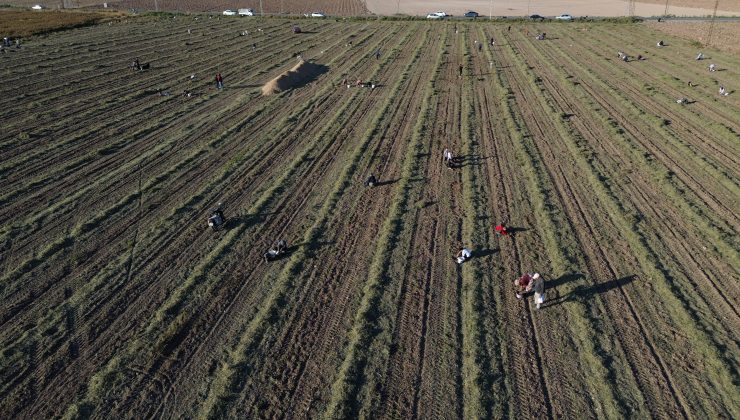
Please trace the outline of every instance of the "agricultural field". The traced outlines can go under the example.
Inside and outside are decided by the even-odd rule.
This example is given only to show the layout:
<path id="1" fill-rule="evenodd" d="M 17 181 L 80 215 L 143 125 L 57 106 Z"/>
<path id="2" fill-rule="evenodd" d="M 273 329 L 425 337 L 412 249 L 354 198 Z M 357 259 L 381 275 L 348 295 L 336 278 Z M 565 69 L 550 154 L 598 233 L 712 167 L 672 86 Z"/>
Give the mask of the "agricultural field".
<path id="1" fill-rule="evenodd" d="M 567 24 L 300 20 L 303 33 L 293 35 L 288 19 L 221 19 L 194 16 L 138 17 L 31 38 L 0 55 L 0 297 L 0 417 L 315 418 L 739 418 L 739 265 L 740 56 L 722 50 L 702 49 L 708 59 L 696 62 L 697 44 L 639 24 L 591 23 Z M 263 97 L 261 87 L 296 64 L 298 54 L 325 69 L 301 87 Z M 511 282 L 523 273 L 537 271 L 546 278 L 546 303 L 538 311 L 530 295 L 518 300 Z M 280 237 L 289 241 L 287 256 L 267 263 L 262 254 Z M 220 201 L 228 221 L 222 231 L 209 230 L 205 220 Z M 474 257 L 460 266 L 452 259 L 461 245 L 472 249 Z M 441 153 L 447 147 L 457 156 L 455 168 L 444 167 Z M 345 81 L 374 81 L 376 88 L 346 87 Z M 128 68 L 135 56 L 151 67 L 140 72 Z M 498 237 L 492 228 L 505 222 L 514 233 Z M 646 61 L 621 62 L 618 49 Z M 381 183 L 370 189 L 362 183 L 371 172 Z M 217 91 L 212 80 L 220 71 L 226 87 Z M 720 84 L 732 94 L 718 96 Z"/>

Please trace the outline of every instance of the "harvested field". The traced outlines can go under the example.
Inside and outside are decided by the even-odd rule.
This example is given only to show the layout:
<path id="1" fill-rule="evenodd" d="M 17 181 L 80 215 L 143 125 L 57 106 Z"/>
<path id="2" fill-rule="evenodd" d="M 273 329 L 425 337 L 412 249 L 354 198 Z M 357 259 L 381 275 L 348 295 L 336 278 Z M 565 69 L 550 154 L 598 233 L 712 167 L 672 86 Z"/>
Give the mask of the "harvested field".
<path id="1" fill-rule="evenodd" d="M 666 22 L 645 22 L 644 24 L 657 31 L 656 35 L 661 32 L 672 36 L 683 38 L 690 41 L 694 41 L 693 45 L 697 48 L 702 48 L 710 45 L 714 48 L 727 52 L 731 52 L 736 54 L 740 54 L 740 43 L 737 42 L 740 37 L 740 22 L 715 22 L 713 29 L 711 22 L 688 22 L 668 21 Z"/>
<path id="2" fill-rule="evenodd" d="M 703 50 L 722 71 L 709 72 L 690 41 L 665 34 L 666 48 L 655 48 L 656 30 L 639 24 L 498 24 L 474 22 L 303 21 L 304 34 L 291 33 L 292 21 L 280 19 L 211 19 L 196 15 L 173 18 L 142 17 L 28 38 L 22 48 L 0 53 L 0 154 L 0 347 L 0 418 L 86 417 L 229 418 L 365 417 L 370 418 L 738 418 L 738 343 L 740 164 L 740 61 L 736 54 L 708 48 Z M 294 65 L 296 53 L 325 67 L 314 78 L 290 90 L 263 96 L 260 88 Z M 535 270 L 546 277 L 545 307 L 515 296 L 512 279 Z M 209 230 L 205 220 L 220 201 L 228 221 L 222 231 Z M 287 255 L 267 263 L 262 255 L 280 237 L 289 242 Z M 459 266 L 452 258 L 461 245 L 473 249 L 473 259 Z M 373 80 L 378 88 L 346 87 L 342 80 Z M 454 168 L 445 167 L 440 156 L 447 147 L 456 157 Z M 618 49 L 647 60 L 622 62 L 615 56 Z M 503 221 L 515 233 L 497 237 L 492 228 Z M 151 67 L 143 72 L 128 68 L 135 56 Z M 381 182 L 371 189 L 362 184 L 371 172 Z M 212 79 L 220 71 L 226 87 L 216 90 Z M 734 93 L 719 97 L 719 84 Z"/>
<path id="3" fill-rule="evenodd" d="M 46 33 L 61 30 L 84 26 L 92 25 L 107 19 L 121 18 L 121 14 L 115 13 L 79 12 L 43 11 L 14 10 L 10 9 L 6 10 L 0 9 L 0 29 L 3 37 L 8 36 L 15 37 Z"/>

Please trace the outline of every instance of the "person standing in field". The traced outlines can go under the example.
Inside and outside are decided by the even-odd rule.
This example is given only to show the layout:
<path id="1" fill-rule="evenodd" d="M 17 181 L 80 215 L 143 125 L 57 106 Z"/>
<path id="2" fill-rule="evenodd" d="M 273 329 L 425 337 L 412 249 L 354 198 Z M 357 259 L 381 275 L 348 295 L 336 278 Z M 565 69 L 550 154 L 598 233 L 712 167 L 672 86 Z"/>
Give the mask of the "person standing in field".
<path id="1" fill-rule="evenodd" d="M 544 279 L 539 273 L 535 273 L 532 277 L 533 281 L 532 288 L 534 291 L 534 298 L 537 310 L 539 310 L 544 302 L 545 298 L 545 290 Z"/>
<path id="2" fill-rule="evenodd" d="M 463 75 L 463 66 L 461 65 L 459 65 L 459 77 L 462 77 Z"/>
<path id="3" fill-rule="evenodd" d="M 216 76 L 215 80 L 216 82 L 216 88 L 218 89 L 222 89 L 223 87 L 223 78 L 220 72 Z"/>

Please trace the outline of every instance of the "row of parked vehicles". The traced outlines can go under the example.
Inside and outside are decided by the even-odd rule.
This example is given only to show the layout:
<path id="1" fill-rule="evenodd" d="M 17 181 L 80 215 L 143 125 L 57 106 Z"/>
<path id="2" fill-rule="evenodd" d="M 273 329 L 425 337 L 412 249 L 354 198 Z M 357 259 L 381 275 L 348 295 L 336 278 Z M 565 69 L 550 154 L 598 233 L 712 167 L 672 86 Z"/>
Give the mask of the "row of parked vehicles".
<path id="1" fill-rule="evenodd" d="M 442 11 L 438 11 L 427 14 L 427 19 L 444 19 L 451 16 Z M 570 21 L 574 18 L 569 14 L 563 14 L 554 18 L 557 20 Z M 467 18 L 476 18 L 480 16 L 478 12 L 472 11 L 467 11 L 463 16 Z M 537 20 L 542 21 L 546 19 L 545 17 L 535 14 L 528 17 L 532 20 Z"/>
<path id="2" fill-rule="evenodd" d="M 235 10 L 231 9 L 223 10 L 223 15 L 228 16 L 237 16 L 235 15 L 244 16 L 255 16 L 255 13 L 253 9 L 241 9 Z M 305 17 L 324 18 L 326 17 L 326 14 L 322 12 L 312 12 L 314 13 L 304 15 Z"/>

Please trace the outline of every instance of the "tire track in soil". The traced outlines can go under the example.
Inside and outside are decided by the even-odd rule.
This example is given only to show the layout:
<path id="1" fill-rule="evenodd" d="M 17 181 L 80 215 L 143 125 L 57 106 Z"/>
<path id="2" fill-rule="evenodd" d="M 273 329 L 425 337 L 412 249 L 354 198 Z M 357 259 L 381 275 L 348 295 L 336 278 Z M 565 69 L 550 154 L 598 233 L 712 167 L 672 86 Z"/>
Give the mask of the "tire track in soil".
<path id="1" fill-rule="evenodd" d="M 459 367 L 454 361 L 445 366 L 436 352 L 440 352 L 442 343 L 437 343 L 445 322 L 439 319 L 444 316 L 445 299 L 449 297 L 444 293 L 446 273 L 436 262 L 448 260 L 448 250 L 453 247 L 446 241 L 440 244 L 441 231 L 447 232 L 447 227 L 441 228 L 443 216 L 443 206 L 440 192 L 445 190 L 450 177 L 445 177 L 444 165 L 436 159 L 448 138 L 459 139 L 459 107 L 460 91 L 456 85 L 455 64 L 459 59 L 458 45 L 454 37 L 452 44 L 445 44 L 446 58 L 443 83 L 453 81 L 444 88 L 442 98 L 437 98 L 435 118 L 428 124 L 434 126 L 429 141 L 430 156 L 427 160 L 424 185 L 418 196 L 425 202 L 423 208 L 416 210 L 412 224 L 412 236 L 409 249 L 422 251 L 408 258 L 401 283 L 390 357 L 387 365 L 381 400 L 383 417 L 413 418 L 426 417 L 449 418 L 462 413 L 462 400 L 458 400 L 459 393 L 455 391 L 442 392 L 434 387 L 436 381 L 446 382 L 447 375 L 428 378 L 429 372 L 438 372 L 446 367 L 459 371 Z M 456 199 L 460 194 L 458 182 L 445 201 L 450 200 L 454 203 L 449 207 L 457 208 Z M 459 140 L 454 140 L 446 146 L 452 150 L 460 150 Z"/>
<path id="2" fill-rule="evenodd" d="M 648 406 L 653 416 L 661 416 L 667 413 L 685 418 L 689 418 L 683 398 L 678 391 L 666 366 L 648 335 L 630 300 L 610 299 L 606 297 L 602 299 L 610 319 L 622 321 L 613 323 L 634 375 L 646 401 L 652 401 Z M 593 240 L 593 230 L 586 219 L 586 215 L 573 191 L 571 183 L 567 181 L 569 172 L 555 156 L 561 155 L 553 146 L 559 143 L 557 136 L 547 136 L 547 132 L 556 133 L 556 129 L 543 127 L 550 124 L 537 116 L 549 114 L 539 105 L 538 112 L 528 107 L 520 106 L 525 122 L 535 135 L 532 137 L 546 169 L 556 188 L 556 192 L 570 220 L 578 221 L 576 226 L 587 227 L 589 236 L 580 229 L 574 228 L 583 252 L 590 257 L 585 259 L 593 279 L 608 279 L 603 282 L 616 282 L 624 297 L 628 296 L 619 284 L 614 269 L 605 263 L 600 245 Z M 516 83 L 511 85 L 518 102 L 532 106 L 538 102 L 526 90 L 527 82 L 521 80 L 524 75 L 517 77 L 515 71 L 507 70 Z M 670 401 L 663 398 L 666 393 L 671 396 Z M 655 369 L 661 373 L 658 378 L 654 374 Z M 647 361 L 645 355 L 651 356 Z M 600 208 L 598 205 L 589 208 Z"/>
<path id="3" fill-rule="evenodd" d="M 505 325 L 509 339 L 507 352 L 508 366 L 511 370 L 514 389 L 512 393 L 516 401 L 510 404 L 515 418 L 553 418 L 553 406 L 551 398 L 551 389 L 544 371 L 543 349 L 533 317 L 531 307 L 528 303 L 523 303 L 512 295 L 507 280 L 503 280 L 497 293 L 501 296 L 504 306 L 504 318 L 508 320 Z M 500 247 L 503 267 L 517 267 L 517 273 L 526 272 L 521 257 L 521 251 L 515 236 L 509 236 L 512 247 Z M 505 182 L 500 182 L 501 192 L 497 201 L 496 212 L 502 221 L 513 221 L 510 211 L 513 205 L 512 192 L 505 186 Z M 510 168 L 505 154 L 494 153 L 495 163 L 498 174 L 497 179 L 504 180 L 507 173 L 515 173 L 510 169 L 505 172 L 501 169 L 505 166 Z M 486 115 L 492 115 L 488 106 L 487 99 L 479 100 L 478 106 L 482 106 Z M 504 72 L 503 76 L 513 87 L 511 70 Z M 479 75 L 485 73 L 485 66 L 477 59 Z M 488 125 L 488 134 L 495 145 L 497 138 Z M 505 69 L 511 65 L 504 60 L 501 60 L 501 68 Z M 493 183 L 488 175 L 489 185 Z M 520 316 L 523 310 L 527 316 Z"/>

